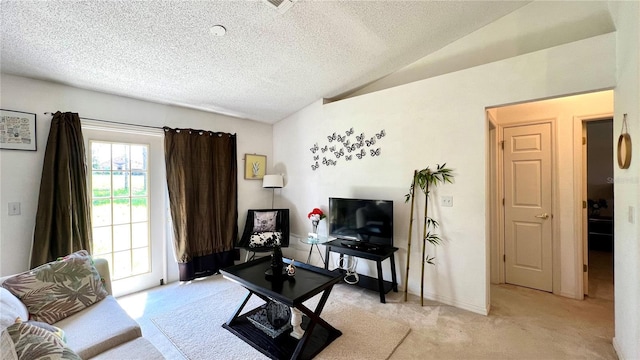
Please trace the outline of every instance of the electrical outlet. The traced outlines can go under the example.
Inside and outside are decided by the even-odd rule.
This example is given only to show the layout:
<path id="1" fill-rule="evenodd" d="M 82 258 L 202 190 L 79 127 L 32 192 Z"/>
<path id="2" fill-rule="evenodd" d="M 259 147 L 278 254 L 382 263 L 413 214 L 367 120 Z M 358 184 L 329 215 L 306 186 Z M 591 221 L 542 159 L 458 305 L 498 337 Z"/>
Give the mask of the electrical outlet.
<path id="1" fill-rule="evenodd" d="M 444 207 L 453 207 L 453 197 L 451 196 L 442 196 L 441 199 L 441 205 Z"/>
<path id="2" fill-rule="evenodd" d="M 10 202 L 12 203 L 8 203 L 8 215 L 20 215 L 21 213 L 21 208 L 20 210 L 21 204 L 18 202 Z"/>

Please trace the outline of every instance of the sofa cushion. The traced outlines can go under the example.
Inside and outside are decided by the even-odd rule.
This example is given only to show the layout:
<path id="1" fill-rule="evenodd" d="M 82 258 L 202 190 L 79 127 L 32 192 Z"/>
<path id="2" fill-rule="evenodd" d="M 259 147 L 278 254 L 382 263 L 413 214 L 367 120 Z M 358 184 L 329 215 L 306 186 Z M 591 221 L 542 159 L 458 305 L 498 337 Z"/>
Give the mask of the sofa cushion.
<path id="1" fill-rule="evenodd" d="M 99 274 L 93 264 L 93 260 L 86 250 L 81 250 L 56 261 L 45 264 L 26 272 L 14 276 L 5 280 L 2 286 L 20 299 L 26 306 L 32 320 L 42 321 L 51 324 L 69 316 L 104 298 L 107 294 Z"/>
<path id="2" fill-rule="evenodd" d="M 50 332 L 55 335 L 64 342 L 66 343 L 66 339 L 64 331 L 60 328 L 43 322 L 28 320 L 29 321 L 24 321 L 24 322 L 37 327 L 41 328 Z M 19 317 L 16 321 L 16 323 L 23 322 Z"/>
<path id="3" fill-rule="evenodd" d="M 23 319 L 28 319 L 28 311 L 25 305 L 15 296 L 6 289 L 1 287 L 0 288 L 0 331 L 1 331 L 14 324 L 18 318 Z"/>
<path id="4" fill-rule="evenodd" d="M 111 348 L 141 336 L 142 334 L 139 325 L 124 311 L 113 297 L 109 295 L 101 301 L 81 311 L 54 324 L 56 326 L 62 328 L 65 332 L 68 346 L 84 359 L 90 358 L 99 354 Z"/>
<path id="5" fill-rule="evenodd" d="M 0 333 L 0 359 L 5 360 L 18 360 L 16 351 L 15 346 L 11 337 L 4 328 Z"/>
<path id="6" fill-rule="evenodd" d="M 26 322 L 19 322 L 10 326 L 5 330 L 10 336 L 14 344 L 14 348 L 19 359 L 66 359 L 81 360 L 81 358 L 75 353 L 58 337 L 49 331 Z"/>
<path id="7" fill-rule="evenodd" d="M 91 358 L 94 360 L 120 360 L 124 359 L 131 360 L 155 360 L 166 359 L 153 344 L 143 337 L 140 337 L 135 339 L 101 353 L 95 357 Z"/>

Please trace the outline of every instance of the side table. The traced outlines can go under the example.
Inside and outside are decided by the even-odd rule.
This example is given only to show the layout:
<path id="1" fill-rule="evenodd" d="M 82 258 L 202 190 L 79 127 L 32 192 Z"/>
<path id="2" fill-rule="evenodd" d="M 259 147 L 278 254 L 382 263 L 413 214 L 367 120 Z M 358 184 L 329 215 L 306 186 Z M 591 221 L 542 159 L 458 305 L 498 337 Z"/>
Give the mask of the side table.
<path id="1" fill-rule="evenodd" d="M 336 238 L 330 238 L 327 236 L 322 235 L 318 235 L 316 238 L 312 237 L 300 238 L 299 241 L 306 244 L 310 245 L 310 249 L 306 263 L 309 265 L 314 246 L 315 247 L 324 265 L 325 260 L 320 250 L 318 245 L 323 244 L 335 239 Z"/>

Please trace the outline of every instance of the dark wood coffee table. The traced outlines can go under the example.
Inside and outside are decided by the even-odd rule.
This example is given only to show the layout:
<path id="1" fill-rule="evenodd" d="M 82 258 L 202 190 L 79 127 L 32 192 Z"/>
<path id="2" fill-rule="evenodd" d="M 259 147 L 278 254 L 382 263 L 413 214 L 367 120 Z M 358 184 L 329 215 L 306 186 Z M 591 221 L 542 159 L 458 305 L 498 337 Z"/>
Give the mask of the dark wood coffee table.
<path id="1" fill-rule="evenodd" d="M 270 267 L 270 256 L 251 261 L 220 270 L 224 277 L 238 283 L 250 291 L 230 319 L 222 326 L 264 354 L 274 359 L 311 359 L 343 333 L 336 329 L 320 317 L 322 311 L 334 285 L 341 280 L 341 274 L 336 271 L 331 271 L 298 262 L 293 263 L 297 269 L 295 276 L 289 279 L 285 276 L 279 280 L 268 280 L 263 272 Z M 268 302 L 274 300 L 292 308 L 292 318 L 301 313 L 305 315 L 301 325 L 304 333 L 299 340 L 293 337 L 297 326 L 273 338 L 255 326 L 248 318 L 261 308 L 254 309 L 244 314 L 239 315 L 253 294 Z M 322 292 L 321 300 L 313 311 L 306 307 L 303 302 Z M 286 267 L 292 260 L 284 259 Z"/>

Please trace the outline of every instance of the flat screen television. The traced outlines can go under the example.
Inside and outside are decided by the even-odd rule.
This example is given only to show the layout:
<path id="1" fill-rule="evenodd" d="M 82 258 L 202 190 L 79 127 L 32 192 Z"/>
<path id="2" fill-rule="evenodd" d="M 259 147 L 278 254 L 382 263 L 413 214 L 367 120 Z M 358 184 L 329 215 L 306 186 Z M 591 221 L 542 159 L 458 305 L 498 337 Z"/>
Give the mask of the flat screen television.
<path id="1" fill-rule="evenodd" d="M 389 200 L 358 199 L 344 198 L 335 198 L 331 197 L 329 201 L 329 235 L 339 239 L 357 241 L 373 244 L 389 246 L 393 246 L 393 201 Z"/>

